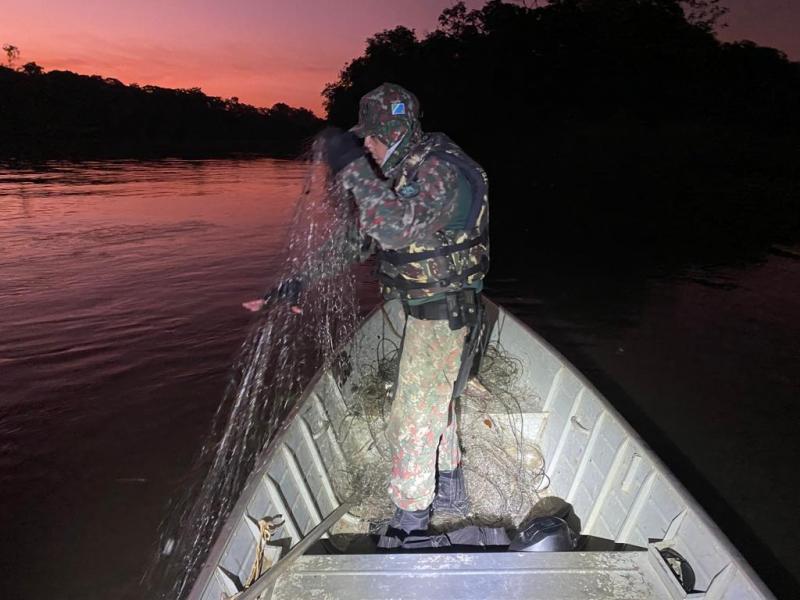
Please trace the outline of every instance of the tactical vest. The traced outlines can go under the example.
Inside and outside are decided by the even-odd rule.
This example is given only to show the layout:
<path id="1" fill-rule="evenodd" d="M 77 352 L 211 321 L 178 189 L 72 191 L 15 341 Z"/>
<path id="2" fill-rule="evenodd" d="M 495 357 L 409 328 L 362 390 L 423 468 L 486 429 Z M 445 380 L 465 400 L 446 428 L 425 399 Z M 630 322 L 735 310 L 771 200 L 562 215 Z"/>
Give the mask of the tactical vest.
<path id="1" fill-rule="evenodd" d="M 488 180 L 483 169 L 446 136 L 442 134 L 429 134 L 415 147 L 401 165 L 394 184 L 395 191 L 401 190 L 416 181 L 420 164 L 429 157 L 434 156 L 455 166 L 469 184 L 470 192 L 468 199 L 459 194 L 457 200 L 460 204 L 454 214 L 463 214 L 462 208 L 468 208 L 465 224 L 456 228 L 456 224 L 451 222 L 428 238 L 416 240 L 407 247 L 397 250 L 381 250 L 378 254 L 381 288 L 385 299 L 398 298 L 413 300 L 440 297 L 445 293 L 473 287 L 484 278 L 489 268 L 488 209 Z"/>

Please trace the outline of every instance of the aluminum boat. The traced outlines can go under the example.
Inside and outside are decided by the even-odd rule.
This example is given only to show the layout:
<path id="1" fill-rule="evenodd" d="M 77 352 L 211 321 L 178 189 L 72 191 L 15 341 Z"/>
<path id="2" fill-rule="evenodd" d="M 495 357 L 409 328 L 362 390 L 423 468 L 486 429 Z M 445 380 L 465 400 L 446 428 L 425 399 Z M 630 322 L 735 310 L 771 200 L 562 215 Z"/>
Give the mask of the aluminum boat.
<path id="1" fill-rule="evenodd" d="M 405 319 L 399 302 L 388 302 L 371 313 L 342 353 L 342 361 L 316 374 L 279 432 L 263 452 L 240 498 L 221 530 L 189 594 L 190 600 L 319 599 L 464 598 L 631 599 L 764 599 L 774 597 L 714 522 L 602 395 L 554 348 L 505 310 L 486 299 L 491 325 L 491 343 L 517 364 L 517 382 L 501 395 L 475 378 L 459 401 L 458 415 L 467 485 L 474 511 L 464 521 L 506 526 L 511 537 L 529 516 L 567 507 L 581 541 L 573 551 L 515 552 L 501 549 L 459 547 L 412 552 L 378 552 L 374 544 L 375 525 L 392 513 L 382 478 L 371 481 L 363 473 L 388 468 L 382 426 L 386 405 L 366 407 L 358 396 L 381 351 L 399 346 Z M 482 446 L 509 459 L 504 461 L 478 451 Z M 354 478 L 361 476 L 361 496 L 353 496 Z M 683 569 L 692 572 L 688 587 Z M 438 523 L 443 530 L 459 524 Z M 390 382 L 384 396 L 391 398 Z"/>

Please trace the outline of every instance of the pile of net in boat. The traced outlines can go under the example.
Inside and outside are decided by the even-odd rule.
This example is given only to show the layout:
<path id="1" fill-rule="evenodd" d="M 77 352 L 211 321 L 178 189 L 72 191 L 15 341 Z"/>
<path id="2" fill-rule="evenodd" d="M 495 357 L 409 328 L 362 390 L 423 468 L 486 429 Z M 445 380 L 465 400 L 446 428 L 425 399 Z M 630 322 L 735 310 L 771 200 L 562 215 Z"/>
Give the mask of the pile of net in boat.
<path id="1" fill-rule="evenodd" d="M 520 385 L 520 362 L 495 343 L 489 345 L 477 376 L 471 379 L 465 391 L 457 401 L 458 425 L 464 471 L 471 505 L 468 513 L 445 519 L 434 517 L 434 526 L 446 528 L 456 523 L 517 527 L 543 495 L 548 483 L 541 452 L 526 435 L 525 408 L 539 403 L 531 391 Z M 333 484 L 340 498 L 354 495 L 359 504 L 350 512 L 366 523 L 381 523 L 395 511 L 387 493 L 391 464 L 391 448 L 385 434 L 399 363 L 399 348 L 382 344 L 374 361 L 359 366 L 360 375 L 343 392 L 349 413 L 335 426 L 337 437 L 347 456 L 347 465 L 332 474 Z"/>

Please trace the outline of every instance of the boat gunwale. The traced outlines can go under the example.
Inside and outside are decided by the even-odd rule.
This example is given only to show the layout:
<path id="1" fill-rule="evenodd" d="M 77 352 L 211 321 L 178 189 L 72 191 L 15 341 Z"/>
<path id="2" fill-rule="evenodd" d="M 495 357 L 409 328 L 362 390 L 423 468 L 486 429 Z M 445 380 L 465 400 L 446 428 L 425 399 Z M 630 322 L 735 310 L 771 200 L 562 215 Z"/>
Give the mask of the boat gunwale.
<path id="1" fill-rule="evenodd" d="M 758 591 L 768 598 L 775 598 L 774 594 L 767 587 L 749 563 L 686 487 L 672 472 L 658 455 L 592 382 L 559 351 L 539 334 L 513 314 L 488 298 L 484 300 L 497 308 L 504 317 L 508 317 L 518 326 L 532 335 L 534 339 L 556 358 L 598 399 L 603 407 L 621 426 L 625 433 L 633 439 L 641 448 L 654 467 L 675 490 L 690 510 L 694 512 L 702 524 L 714 533 L 723 550 L 729 553 L 731 559 Z"/>

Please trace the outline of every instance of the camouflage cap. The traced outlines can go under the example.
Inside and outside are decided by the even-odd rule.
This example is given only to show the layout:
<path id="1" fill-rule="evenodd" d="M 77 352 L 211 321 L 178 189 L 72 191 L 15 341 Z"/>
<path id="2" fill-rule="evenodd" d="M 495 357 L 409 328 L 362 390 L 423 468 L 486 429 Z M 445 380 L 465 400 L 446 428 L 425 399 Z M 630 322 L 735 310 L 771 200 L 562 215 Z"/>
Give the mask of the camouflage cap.
<path id="1" fill-rule="evenodd" d="M 359 114 L 359 123 L 350 130 L 361 137 L 375 136 L 388 146 L 392 146 L 408 134 L 419 130 L 420 105 L 415 95 L 397 84 L 389 83 L 384 83 L 363 96 L 360 101 Z"/>

